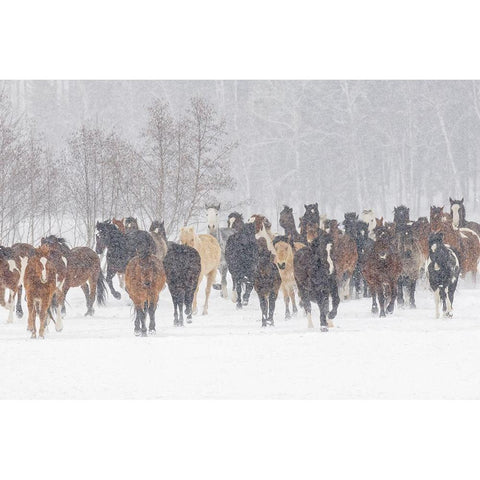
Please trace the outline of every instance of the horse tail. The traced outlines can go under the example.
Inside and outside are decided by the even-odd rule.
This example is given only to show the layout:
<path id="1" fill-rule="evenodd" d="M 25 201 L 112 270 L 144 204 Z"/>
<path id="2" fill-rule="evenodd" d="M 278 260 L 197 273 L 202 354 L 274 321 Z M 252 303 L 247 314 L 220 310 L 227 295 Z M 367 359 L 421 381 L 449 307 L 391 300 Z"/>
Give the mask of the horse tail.
<path id="1" fill-rule="evenodd" d="M 102 271 L 100 269 L 99 275 L 97 281 L 97 287 L 96 291 L 97 301 L 98 305 L 104 306 L 106 302 L 107 289 L 106 288 L 105 279 Z"/>

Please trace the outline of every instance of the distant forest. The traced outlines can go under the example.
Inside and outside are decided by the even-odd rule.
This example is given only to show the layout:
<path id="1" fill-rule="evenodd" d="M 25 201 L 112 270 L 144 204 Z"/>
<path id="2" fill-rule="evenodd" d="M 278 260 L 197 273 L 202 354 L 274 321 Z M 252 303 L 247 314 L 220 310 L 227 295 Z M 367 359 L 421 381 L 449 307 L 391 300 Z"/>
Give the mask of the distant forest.
<path id="1" fill-rule="evenodd" d="M 319 202 L 321 212 L 330 217 L 343 217 L 343 212 L 370 208 L 390 219 L 394 206 L 402 203 L 411 207 L 411 216 L 428 215 L 429 204 L 448 204 L 448 197 L 465 197 L 468 218 L 480 219 L 479 171 L 480 145 L 480 81 L 50 81 L 0 81 L 0 209 L 0 234 L 3 245 L 20 240 L 36 241 L 45 233 L 62 233 L 74 244 L 93 244 L 95 220 L 111 217 L 137 216 L 145 229 L 154 218 L 164 219 L 171 238 L 175 238 L 179 227 L 187 222 L 205 230 L 203 203 L 213 201 L 222 203 L 223 225 L 230 210 L 267 214 L 276 230 L 278 214 L 284 203 L 293 207 L 297 218 L 303 213 L 303 203 Z"/>

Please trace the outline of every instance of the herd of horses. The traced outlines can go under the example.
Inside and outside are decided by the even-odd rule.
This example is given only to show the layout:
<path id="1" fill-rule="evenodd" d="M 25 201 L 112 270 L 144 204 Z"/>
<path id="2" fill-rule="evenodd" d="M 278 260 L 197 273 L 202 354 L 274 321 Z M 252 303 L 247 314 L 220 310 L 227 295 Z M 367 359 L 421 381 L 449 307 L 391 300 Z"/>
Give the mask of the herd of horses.
<path id="1" fill-rule="evenodd" d="M 415 307 L 415 288 L 420 277 L 425 274 L 434 293 L 437 319 L 442 307 L 445 316 L 451 317 L 455 290 L 460 276 L 471 274 L 475 282 L 480 252 L 480 224 L 466 220 L 464 200 L 450 200 L 450 213 L 444 212 L 444 207 L 430 207 L 430 216 L 411 220 L 407 206 L 396 206 L 392 223 L 376 217 L 372 210 L 345 213 L 342 223 L 319 214 L 318 203 L 306 205 L 297 225 L 292 208 L 285 205 L 278 218 L 283 234 L 273 234 L 271 222 L 263 215 L 253 214 L 245 222 L 241 213 L 233 212 L 227 216 L 227 227 L 219 228 L 220 205 L 206 205 L 208 234 L 196 234 L 194 227 L 181 227 L 178 242 L 168 241 L 163 222 L 153 221 L 148 231 L 141 230 L 135 217 L 97 222 L 95 251 L 87 247 L 70 248 L 64 239 L 53 235 L 43 238 L 37 248 L 24 242 L 0 248 L 0 304 L 9 310 L 7 322 L 12 322 L 15 305 L 17 317 L 23 317 L 22 298 L 24 289 L 28 311 L 28 328 L 33 339 L 37 337 L 36 316 L 40 317 L 38 335 L 43 339 L 48 322 L 53 321 L 58 332 L 63 329 L 66 296 L 70 288 L 81 287 L 85 295 L 88 315 L 94 315 L 94 303 L 104 305 L 108 286 L 114 298 L 121 299 L 121 293 L 113 286 L 113 278 L 117 275 L 121 288 L 126 290 L 135 308 L 135 335 L 147 336 L 146 320 L 149 316 L 148 334 L 155 334 L 155 313 L 160 292 L 167 285 L 173 301 L 175 326 L 184 326 L 184 313 L 188 324 L 192 322 L 192 315 L 196 313 L 199 286 L 206 276 L 205 301 L 201 312 L 206 316 L 212 287 L 228 299 L 227 274 L 232 278 L 232 299 L 240 309 L 247 304 L 254 288 L 260 301 L 262 327 L 274 324 L 275 305 L 280 289 L 283 295 L 286 319 L 297 313 L 297 295 L 307 317 L 308 327 L 313 328 L 311 303 L 319 306 L 321 331 L 329 331 L 341 300 L 372 296 L 372 313 L 379 313 L 380 317 L 393 313 L 395 305 Z M 106 274 L 101 269 L 101 259 L 106 251 Z M 218 270 L 222 282 L 215 283 Z"/>

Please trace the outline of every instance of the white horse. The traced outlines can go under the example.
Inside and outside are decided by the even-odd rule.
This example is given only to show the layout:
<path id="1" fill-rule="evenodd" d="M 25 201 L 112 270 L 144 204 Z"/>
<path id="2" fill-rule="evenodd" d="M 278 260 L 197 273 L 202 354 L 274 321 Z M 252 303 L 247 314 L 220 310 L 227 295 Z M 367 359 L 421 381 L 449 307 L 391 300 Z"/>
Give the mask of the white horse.
<path id="1" fill-rule="evenodd" d="M 373 231 L 376 226 L 376 220 L 374 212 L 370 209 L 371 210 L 363 210 L 363 211 L 360 215 L 360 220 L 368 224 L 368 236 L 373 240 L 375 240 L 375 235 Z"/>
<path id="2" fill-rule="evenodd" d="M 221 294 L 222 298 L 228 299 L 227 279 L 228 267 L 225 258 L 225 249 L 228 238 L 235 232 L 232 228 L 219 228 L 219 218 L 220 204 L 216 205 L 211 205 L 205 204 L 205 208 L 207 213 L 207 219 L 208 233 L 217 239 L 221 249 L 221 258 L 219 266 L 219 271 L 221 275 L 221 285 L 215 284 L 212 287 L 217 290 L 221 289 Z"/>

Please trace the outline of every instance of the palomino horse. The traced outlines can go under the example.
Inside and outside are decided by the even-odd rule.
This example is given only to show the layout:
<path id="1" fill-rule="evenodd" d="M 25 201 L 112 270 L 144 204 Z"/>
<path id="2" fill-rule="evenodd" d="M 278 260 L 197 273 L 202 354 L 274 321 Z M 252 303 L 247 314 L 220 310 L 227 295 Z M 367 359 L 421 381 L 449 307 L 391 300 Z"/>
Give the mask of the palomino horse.
<path id="1" fill-rule="evenodd" d="M 328 327 L 332 327 L 334 323 L 330 322 L 335 318 L 340 300 L 338 292 L 335 269 L 331 253 L 333 245 L 333 240 L 330 234 L 320 231 L 318 236 L 307 246 L 296 251 L 294 255 L 294 272 L 300 298 L 308 320 L 308 327 L 313 328 L 311 313 L 311 301 L 316 302 L 320 310 L 320 315 L 321 331 L 328 332 Z M 332 310 L 328 312 L 330 295 L 332 299 Z"/>
<path id="2" fill-rule="evenodd" d="M 0 246 L 0 304 L 8 310 L 8 316 L 7 323 L 13 323 L 13 312 L 15 304 L 15 296 L 17 295 L 21 282 L 21 271 L 16 261 L 15 254 L 12 248 Z M 8 300 L 5 304 L 5 291 L 8 290 Z"/>
<path id="3" fill-rule="evenodd" d="M 452 217 L 453 226 L 456 228 L 467 228 L 472 230 L 478 235 L 480 235 L 480 224 L 476 222 L 466 220 L 466 213 L 464 203 L 464 197 L 460 200 L 454 200 L 451 198 L 449 198 L 450 204 L 450 213 Z"/>
<path id="4" fill-rule="evenodd" d="M 52 259 L 58 271 L 64 264 L 64 257 L 66 260 L 66 273 L 65 280 L 61 288 L 61 294 L 58 300 L 63 312 L 65 309 L 65 299 L 70 288 L 81 287 L 84 293 L 86 301 L 87 309 L 85 316 L 93 315 L 95 298 L 100 306 L 105 304 L 106 289 L 105 282 L 100 266 L 100 261 L 98 256 L 90 247 L 75 247 L 70 249 L 65 240 L 50 234 L 50 236 L 41 239 L 41 244 L 49 244 L 51 252 L 55 250 L 61 254 Z M 60 256 L 61 265 L 57 268 L 58 261 L 59 260 L 55 260 Z"/>
<path id="5" fill-rule="evenodd" d="M 228 227 L 232 229 L 236 232 L 239 232 L 242 228 L 244 224 L 243 215 L 237 212 L 233 212 L 228 215 L 227 221 Z"/>
<path id="6" fill-rule="evenodd" d="M 473 231 L 467 228 L 454 229 L 451 216 L 443 211 L 443 207 L 436 207 L 432 206 L 430 210 L 430 220 L 431 232 L 435 233 L 442 232 L 444 241 L 452 248 L 457 255 L 460 263 L 461 276 L 465 277 L 467 272 L 471 272 L 475 283 L 479 257 L 480 259 L 480 240 L 477 234 Z"/>
<path id="7" fill-rule="evenodd" d="M 274 238 L 273 244 L 276 252 L 274 261 L 279 271 L 281 279 L 281 287 L 285 304 L 285 319 L 289 319 L 291 316 L 289 306 L 291 300 L 292 303 L 292 309 L 294 316 L 297 312 L 297 308 L 296 304 L 295 291 L 296 286 L 294 274 L 294 252 L 289 239 L 287 236 L 278 236 Z"/>
<path id="8" fill-rule="evenodd" d="M 358 254 L 355 240 L 347 233 L 342 233 L 338 227 L 338 222 L 335 220 L 328 220 L 325 224 L 325 231 L 331 234 L 333 241 L 333 249 L 332 256 L 335 266 L 337 277 L 337 282 L 339 286 L 339 295 L 342 300 L 350 298 L 350 283 L 358 261 Z"/>
<path id="9" fill-rule="evenodd" d="M 165 285 L 166 278 L 163 264 L 156 255 L 148 250 L 132 258 L 128 263 L 125 272 L 125 279 L 126 289 L 135 307 L 135 323 L 134 332 L 136 336 L 147 336 L 147 330 L 145 321 L 148 312 L 150 321 L 148 331 L 150 335 L 155 334 L 155 313 L 160 292 Z"/>
<path id="10" fill-rule="evenodd" d="M 213 288 L 217 290 L 221 288 L 221 296 L 226 299 L 228 298 L 227 281 L 227 277 L 228 267 L 225 258 L 225 249 L 228 238 L 235 232 L 232 228 L 219 228 L 219 216 L 220 204 L 217 205 L 206 205 L 208 233 L 217 239 L 221 249 L 221 258 L 219 266 L 219 269 L 221 277 L 221 285 L 214 284 Z"/>
<path id="11" fill-rule="evenodd" d="M 440 317 L 439 303 L 442 299 L 444 315 L 448 317 L 452 317 L 452 305 L 460 271 L 460 267 L 458 258 L 454 251 L 443 242 L 443 233 L 439 232 L 430 234 L 429 239 L 429 257 L 427 263 L 427 272 L 430 285 L 435 295 L 436 317 Z"/>
<path id="12" fill-rule="evenodd" d="M 272 226 L 270 221 L 264 216 L 259 214 L 254 214 L 249 218 L 248 223 L 253 223 L 255 226 L 255 235 L 256 239 L 264 238 L 267 244 L 268 249 L 275 255 L 275 250 L 273 244 L 274 235 L 271 231 Z"/>
<path id="13" fill-rule="evenodd" d="M 202 314 L 204 315 L 208 314 L 208 303 L 211 287 L 215 279 L 216 273 L 220 263 L 221 257 L 221 249 L 219 243 L 213 236 L 206 234 L 197 235 L 194 230 L 194 227 L 182 227 L 180 233 L 180 243 L 187 245 L 196 249 L 200 255 L 201 261 L 201 270 L 194 296 L 193 305 L 193 313 L 197 313 L 197 293 L 204 276 L 208 278 L 205 293 L 205 302 Z"/>
<path id="14" fill-rule="evenodd" d="M 254 287 L 259 299 L 262 315 L 262 327 L 270 326 L 274 326 L 274 317 L 275 305 L 279 289 L 282 281 L 277 268 L 273 262 L 273 255 L 268 248 L 266 240 L 263 238 L 257 239 L 258 253 L 258 263 L 254 280 Z"/>
<path id="15" fill-rule="evenodd" d="M 32 245 L 25 243 L 16 243 L 11 246 L 14 253 L 15 257 L 16 264 L 20 271 L 20 284 L 18 288 L 16 310 L 16 314 L 19 319 L 23 317 L 22 301 L 23 287 L 24 276 L 26 267 L 28 260 L 31 256 L 35 255 L 35 249 Z"/>
<path id="16" fill-rule="evenodd" d="M 285 205 L 284 206 L 283 210 L 280 212 L 279 221 L 280 226 L 285 229 L 285 234 L 288 238 L 290 242 L 299 242 L 306 243 L 306 239 L 303 238 L 297 230 L 293 213 L 293 209 Z"/>
<path id="17" fill-rule="evenodd" d="M 413 228 L 410 223 L 399 223 L 396 227 L 396 231 L 395 235 L 397 250 L 400 256 L 402 263 L 402 270 L 398 282 L 398 295 L 397 302 L 400 307 L 404 305 L 403 287 L 408 290 L 409 298 L 409 304 L 410 308 L 416 308 L 415 301 L 415 293 L 416 283 L 420 275 L 421 270 L 424 265 L 425 261 L 420 245 L 414 234 Z"/>
<path id="18" fill-rule="evenodd" d="M 369 239 L 375 240 L 374 230 L 377 226 L 376 222 L 376 218 L 374 213 L 373 210 L 369 209 L 370 210 L 363 210 L 361 214 L 360 215 L 360 220 L 368 224 Z"/>
<path id="19" fill-rule="evenodd" d="M 50 254 L 48 245 L 41 245 L 36 251 L 35 255 L 29 258 L 25 272 L 24 285 L 26 294 L 27 304 L 29 314 L 28 319 L 28 330 L 32 332 L 31 338 L 36 338 L 36 317 L 38 313 L 40 322 L 39 331 L 39 337 L 44 339 L 44 334 L 47 317 L 47 311 L 51 304 L 54 294 L 57 289 L 56 272 L 54 264 L 49 260 Z M 61 329 L 61 325 L 56 324 L 57 331 Z"/>
<path id="20" fill-rule="evenodd" d="M 256 269 L 258 264 L 258 247 L 255 237 L 255 225 L 252 223 L 247 223 L 242 227 L 240 231 L 236 232 L 228 239 L 225 252 L 225 256 L 233 284 L 232 299 L 237 304 L 237 309 L 241 309 L 243 305 L 248 305 L 249 297 L 253 287 Z M 242 299 L 242 285 L 245 285 L 245 292 Z"/>
<path id="21" fill-rule="evenodd" d="M 166 275 L 166 279 L 174 307 L 174 326 L 183 326 L 183 307 L 185 304 L 185 312 L 187 316 L 187 323 L 192 323 L 192 308 L 193 300 L 201 270 L 201 261 L 199 253 L 192 247 L 185 245 L 181 245 L 171 242 L 163 262 Z"/>
<path id="22" fill-rule="evenodd" d="M 393 313 L 397 291 L 397 286 L 398 280 L 402 271 L 402 264 L 401 259 L 394 245 L 394 239 L 385 227 L 380 226 L 375 228 L 375 235 L 376 239 L 372 249 L 367 254 L 363 270 L 363 275 L 367 282 L 371 290 L 372 296 L 372 313 L 377 313 L 378 309 L 377 302 L 377 295 L 380 303 L 380 317 L 385 317 L 385 300 L 388 296 L 390 300 L 386 309 L 387 313 Z"/>

